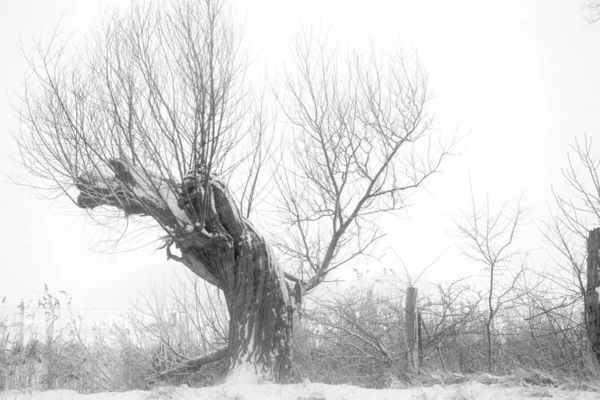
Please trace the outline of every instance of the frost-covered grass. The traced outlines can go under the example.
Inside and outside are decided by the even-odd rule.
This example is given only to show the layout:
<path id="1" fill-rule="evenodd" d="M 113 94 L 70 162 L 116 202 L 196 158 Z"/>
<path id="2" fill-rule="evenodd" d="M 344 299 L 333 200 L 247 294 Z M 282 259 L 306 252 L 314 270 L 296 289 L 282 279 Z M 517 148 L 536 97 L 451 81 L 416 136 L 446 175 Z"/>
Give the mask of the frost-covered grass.
<path id="1" fill-rule="evenodd" d="M 348 385 L 304 384 L 285 385 L 267 384 L 240 385 L 226 384 L 207 388 L 171 387 L 161 387 L 151 391 L 133 391 L 114 393 L 79 394 L 73 391 L 59 390 L 40 392 L 22 392 L 12 391 L 0 393 L 0 400 L 15 400 L 28 399 L 37 400 L 113 399 L 117 400 L 176 399 L 182 400 L 193 399 L 218 400 L 359 400 L 392 400 L 405 399 L 428 400 L 440 399 L 461 400 L 489 400 L 545 398 L 579 400 L 600 398 L 600 393 L 556 387 L 522 386 L 509 386 L 497 383 L 489 385 L 476 381 L 468 381 L 460 384 L 394 389 L 366 389 Z"/>
<path id="2" fill-rule="evenodd" d="M 581 316 L 577 309 L 560 309 L 541 315 L 536 307 L 523 306 L 497 318 L 502 324 L 494 334 L 494 375 L 487 375 L 485 336 L 481 328 L 482 315 L 467 287 L 452 286 L 437 297 L 423 298 L 421 313 L 423 321 L 423 360 L 419 374 L 410 373 L 405 356 L 403 286 L 399 292 L 378 292 L 376 288 L 351 290 L 307 307 L 295 322 L 295 333 L 292 345 L 296 378 L 327 388 L 361 391 L 365 389 L 415 390 L 422 387 L 428 397 L 432 387 L 464 387 L 453 398 L 467 398 L 464 394 L 478 385 L 513 387 L 541 386 L 571 390 L 591 390 L 600 375 L 600 368 L 587 346 L 584 326 L 576 320 Z M 175 285 L 171 293 L 156 294 L 133 312 L 116 321 L 91 325 L 63 305 L 69 302 L 46 291 L 44 296 L 33 303 L 41 305 L 32 310 L 24 306 L 16 310 L 0 307 L 0 390 L 32 390 L 36 393 L 51 393 L 55 389 L 65 389 L 85 393 L 101 393 L 105 396 L 119 396 L 111 393 L 153 389 L 157 385 L 175 393 L 181 384 L 196 388 L 206 386 L 223 391 L 253 383 L 243 379 L 220 386 L 228 369 L 226 359 L 209 365 L 195 373 L 176 375 L 161 381 L 155 377 L 185 360 L 222 346 L 227 335 L 227 317 L 218 295 L 208 296 L 194 280 Z M 299 398 L 310 399 L 310 393 L 301 392 Z M 143 392 L 157 397 L 161 393 Z M 541 388 L 536 397 L 544 397 Z M 209 296 L 213 301 L 201 303 Z"/>

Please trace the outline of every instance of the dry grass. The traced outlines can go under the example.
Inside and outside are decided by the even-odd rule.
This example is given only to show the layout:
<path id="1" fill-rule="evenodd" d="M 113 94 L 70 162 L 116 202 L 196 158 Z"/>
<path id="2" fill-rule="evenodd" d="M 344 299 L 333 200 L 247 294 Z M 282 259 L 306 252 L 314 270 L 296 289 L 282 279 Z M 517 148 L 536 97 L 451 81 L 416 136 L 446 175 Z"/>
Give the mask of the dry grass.
<path id="1" fill-rule="evenodd" d="M 559 387 L 571 390 L 600 391 L 598 365 L 588 352 L 582 325 L 577 322 L 577 309 L 556 309 L 549 315 L 527 301 L 498 315 L 494 338 L 495 372 L 486 374 L 485 339 L 477 293 L 468 287 L 454 284 L 440 287 L 439 294 L 421 298 L 423 357 L 420 374 L 408 373 L 404 332 L 403 290 L 399 285 L 396 291 L 378 292 L 375 287 L 356 289 L 321 300 L 307 309 L 295 325 L 296 332 L 293 348 L 298 379 L 331 384 L 348 384 L 371 388 L 404 388 L 417 386 L 452 385 L 473 381 L 489 385 L 504 385 L 543 388 Z M 227 364 L 210 365 L 197 373 L 175 376 L 164 382 L 154 382 L 148 378 L 202 352 L 223 340 L 225 316 L 216 308 L 199 308 L 204 295 L 196 282 L 191 281 L 175 288 L 169 298 L 160 295 L 147 300 L 133 313 L 123 316 L 122 322 L 87 326 L 83 319 L 69 311 L 68 299 L 46 292 L 37 302 L 37 320 L 27 317 L 27 312 L 8 313 L 6 307 L 0 309 L 0 390 L 31 389 L 35 390 L 70 389 L 80 392 L 118 391 L 138 389 L 148 390 L 158 385 L 201 387 L 217 383 L 227 369 Z M 156 396 L 167 396 L 162 389 L 156 389 Z M 457 392 L 458 399 L 470 395 Z M 551 308 L 552 304 L 547 300 L 544 307 Z M 545 392 L 540 388 L 539 397 Z"/>

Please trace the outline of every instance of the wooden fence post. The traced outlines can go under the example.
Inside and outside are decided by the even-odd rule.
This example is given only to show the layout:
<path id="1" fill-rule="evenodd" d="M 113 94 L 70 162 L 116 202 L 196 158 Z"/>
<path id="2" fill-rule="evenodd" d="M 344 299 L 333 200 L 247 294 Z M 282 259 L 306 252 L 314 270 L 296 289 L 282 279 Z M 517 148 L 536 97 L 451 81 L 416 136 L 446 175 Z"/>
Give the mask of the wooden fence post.
<path id="1" fill-rule="evenodd" d="M 417 327 L 418 325 L 417 334 L 417 338 L 418 358 L 419 368 L 423 363 L 423 355 L 424 349 L 423 351 L 422 330 L 422 322 L 421 313 L 417 311 Z"/>
<path id="2" fill-rule="evenodd" d="M 600 261 L 599 255 L 600 243 L 600 227 L 589 232 L 587 243 L 587 248 L 588 252 L 587 259 L 587 288 L 585 298 L 585 309 L 587 325 L 587 333 L 591 346 L 592 350 L 595 355 L 598 362 L 600 362 L 600 300 L 598 291 L 600 291 L 600 277 L 599 273 Z"/>
<path id="3" fill-rule="evenodd" d="M 417 289 L 413 287 L 407 287 L 405 308 L 407 348 L 408 362 L 409 367 L 413 373 L 417 374 L 419 371 L 419 352 L 417 340 L 417 329 L 418 325 L 417 318 Z"/>

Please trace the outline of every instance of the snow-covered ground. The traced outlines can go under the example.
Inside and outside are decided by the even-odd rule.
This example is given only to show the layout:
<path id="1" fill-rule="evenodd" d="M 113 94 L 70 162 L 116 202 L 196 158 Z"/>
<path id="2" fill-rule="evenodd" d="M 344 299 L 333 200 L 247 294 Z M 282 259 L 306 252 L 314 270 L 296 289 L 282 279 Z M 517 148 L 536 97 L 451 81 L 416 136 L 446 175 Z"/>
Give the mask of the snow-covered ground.
<path id="1" fill-rule="evenodd" d="M 66 390 L 60 390 L 41 392 L 21 392 L 11 391 L 0 393 L 0 400 L 19 400 L 23 399 L 42 400 L 98 400 L 102 399 L 121 400 L 155 399 L 188 400 L 194 399 L 211 400 L 398 400 L 406 399 L 431 400 L 451 399 L 456 400 L 493 400 L 546 398 L 576 400 L 600 399 L 600 393 L 592 392 L 568 390 L 551 387 L 540 387 L 489 385 L 473 381 L 451 385 L 439 385 L 428 387 L 416 387 L 404 389 L 366 389 L 344 385 L 337 386 L 313 383 L 307 384 L 284 385 L 268 384 L 240 385 L 228 384 L 206 388 L 193 389 L 186 387 L 165 387 L 150 391 L 135 391 L 112 393 L 101 393 L 85 395 Z"/>

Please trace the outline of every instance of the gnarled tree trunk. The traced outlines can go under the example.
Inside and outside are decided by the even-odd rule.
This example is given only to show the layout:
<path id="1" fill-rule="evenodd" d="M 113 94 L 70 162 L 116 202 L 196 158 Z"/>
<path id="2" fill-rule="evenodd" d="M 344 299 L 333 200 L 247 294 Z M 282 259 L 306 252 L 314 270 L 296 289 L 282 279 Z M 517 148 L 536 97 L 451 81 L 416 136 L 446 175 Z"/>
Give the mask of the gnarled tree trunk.
<path id="1" fill-rule="evenodd" d="M 198 170 L 188 174 L 181 185 L 153 175 L 146 170 L 134 167 L 124 160 L 113 159 L 110 163 L 113 175 L 80 176 L 77 185 L 80 191 L 77 204 L 85 209 L 100 206 L 113 206 L 121 209 L 127 214 L 150 215 L 170 234 L 166 246 L 168 256 L 184 264 L 197 275 L 220 288 L 224 293 L 230 317 L 229 330 L 229 355 L 232 372 L 241 371 L 257 375 L 259 379 L 273 380 L 283 382 L 289 380 L 291 369 L 290 343 L 293 320 L 291 303 L 283 272 L 276 260 L 269 244 L 248 220 L 242 217 L 225 185 L 217 179 L 204 176 Z M 172 254 L 170 249 L 174 245 L 181 250 L 181 256 Z"/>

